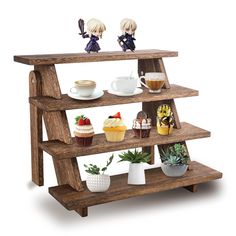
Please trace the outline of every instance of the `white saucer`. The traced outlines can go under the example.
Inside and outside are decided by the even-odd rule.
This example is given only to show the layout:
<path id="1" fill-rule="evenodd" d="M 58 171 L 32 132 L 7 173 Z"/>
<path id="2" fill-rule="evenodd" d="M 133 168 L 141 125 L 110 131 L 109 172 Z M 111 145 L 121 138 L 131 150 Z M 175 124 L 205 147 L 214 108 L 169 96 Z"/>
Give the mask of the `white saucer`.
<path id="1" fill-rule="evenodd" d="M 119 96 L 132 96 L 137 95 L 142 93 L 144 91 L 140 88 L 136 88 L 134 92 L 132 94 L 124 93 L 116 91 L 115 91 L 111 89 L 108 90 L 108 93 Z"/>
<path id="2" fill-rule="evenodd" d="M 97 88 L 93 93 L 93 94 L 87 97 L 81 96 L 78 94 L 74 94 L 69 91 L 68 94 L 68 96 L 74 99 L 81 100 L 92 100 L 102 97 L 104 94 L 103 90 L 99 90 Z"/>

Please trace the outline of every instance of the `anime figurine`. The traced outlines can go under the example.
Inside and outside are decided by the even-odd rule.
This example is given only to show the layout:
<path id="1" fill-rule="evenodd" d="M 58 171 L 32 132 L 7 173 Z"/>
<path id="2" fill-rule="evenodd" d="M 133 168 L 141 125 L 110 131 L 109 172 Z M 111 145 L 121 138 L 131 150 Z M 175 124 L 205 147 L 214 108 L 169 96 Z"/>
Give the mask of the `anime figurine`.
<path id="1" fill-rule="evenodd" d="M 87 23 L 87 27 L 88 35 L 87 32 L 84 32 L 84 20 L 80 19 L 79 18 L 78 25 L 81 32 L 82 33 L 78 33 L 84 38 L 90 38 L 90 40 L 86 46 L 85 51 L 89 52 L 87 53 L 94 52 L 98 52 L 100 49 L 100 47 L 97 41 L 101 38 L 103 33 L 106 29 L 105 25 L 100 21 L 96 19 L 92 18 Z"/>
<path id="2" fill-rule="evenodd" d="M 135 40 L 136 40 L 133 36 L 135 35 L 135 31 L 137 27 L 137 25 L 135 21 L 131 19 L 126 18 L 122 20 L 120 24 L 120 27 L 122 31 L 122 35 L 120 36 L 118 36 L 118 40 L 117 40 L 123 51 L 129 50 L 134 51 L 135 49 L 134 39 Z"/>

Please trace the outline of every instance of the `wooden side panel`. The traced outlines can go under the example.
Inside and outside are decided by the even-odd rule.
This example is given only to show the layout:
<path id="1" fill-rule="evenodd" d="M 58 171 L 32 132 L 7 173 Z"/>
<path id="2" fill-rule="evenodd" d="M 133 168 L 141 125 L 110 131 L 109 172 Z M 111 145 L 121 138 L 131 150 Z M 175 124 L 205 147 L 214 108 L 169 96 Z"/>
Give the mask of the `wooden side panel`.
<path id="1" fill-rule="evenodd" d="M 57 111 L 53 112 L 43 112 L 44 121 L 48 137 L 48 140 L 58 140 L 68 144 L 72 144 L 72 140 L 66 115 L 65 111 Z M 69 184 L 73 188 L 79 191 L 84 190 L 82 185 L 79 171 L 77 161 L 75 157 L 70 159 L 64 160 L 58 160 L 53 157 L 53 161 L 58 183 L 61 184 Z M 53 65 L 46 66 L 37 66 L 34 68 L 38 71 L 34 74 L 40 78 L 38 79 L 42 80 L 42 96 L 48 96 L 52 97 L 56 99 L 61 99 L 61 93 L 56 73 L 55 66 Z"/>
<path id="2" fill-rule="evenodd" d="M 51 140 L 58 140 L 64 142 L 71 145 L 72 141 L 70 131 L 65 111 L 56 111 L 54 112 L 44 112 L 43 115 L 44 121 L 46 125 L 47 134 L 49 135 L 50 133 L 50 138 L 48 137 Z M 45 66 L 35 66 L 35 71 L 37 71 L 36 76 L 38 76 L 40 81 L 42 81 L 42 96 L 47 96 L 52 97 L 56 99 L 61 99 L 61 92 L 58 79 L 57 77 L 56 70 L 54 65 L 49 65 Z"/>
<path id="3" fill-rule="evenodd" d="M 42 82 L 42 95 L 52 97 L 57 99 L 61 99 L 61 92 L 58 79 L 57 77 L 55 65 L 44 65 L 40 66 L 35 66 L 35 71 L 38 71 L 43 79 Z"/>
<path id="4" fill-rule="evenodd" d="M 67 118 L 65 111 L 58 111 L 54 112 L 43 112 L 44 123 L 49 125 L 46 125 L 47 134 L 49 135 L 50 133 L 50 138 L 48 137 L 50 140 L 58 140 L 63 142 L 67 144 L 71 144 L 72 142 L 71 135 Z"/>
<path id="5" fill-rule="evenodd" d="M 43 186 L 44 182 L 43 169 L 43 151 L 38 147 L 39 142 L 42 142 L 42 111 L 40 110 L 35 106 L 31 104 L 30 105 L 30 118 L 31 140 L 31 163 L 32 181 L 39 186 Z M 30 97 L 35 96 L 40 96 L 41 94 L 41 82 L 39 78 L 38 80 L 33 71 L 31 71 L 29 75 L 29 95 Z"/>

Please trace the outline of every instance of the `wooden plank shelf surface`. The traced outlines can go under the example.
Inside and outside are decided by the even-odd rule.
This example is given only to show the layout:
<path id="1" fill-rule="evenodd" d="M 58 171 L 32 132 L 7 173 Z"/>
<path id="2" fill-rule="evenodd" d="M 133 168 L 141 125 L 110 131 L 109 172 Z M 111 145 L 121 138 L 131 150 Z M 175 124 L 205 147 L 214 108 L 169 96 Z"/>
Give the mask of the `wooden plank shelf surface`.
<path id="1" fill-rule="evenodd" d="M 137 50 L 133 52 L 113 51 L 108 52 L 90 53 L 91 54 L 85 53 L 76 53 L 54 54 L 31 55 L 18 55 L 14 56 L 14 61 L 17 62 L 29 65 L 48 65 L 52 64 L 73 63 L 89 62 L 108 61 L 124 60 L 145 59 L 152 59 L 166 57 L 174 57 L 178 56 L 178 52 L 174 51 L 161 50 L 155 49 L 151 49 L 149 50 Z"/>
<path id="2" fill-rule="evenodd" d="M 48 153 L 55 158 L 62 159 L 70 158 L 80 156 L 90 155 L 100 153 L 110 152 L 118 150 L 123 150 L 131 148 L 150 146 L 158 144 L 159 145 L 190 140 L 194 139 L 210 137 L 210 132 L 192 125 L 188 123 L 184 122 L 181 125 L 181 129 L 174 129 L 173 133 L 169 135 L 164 136 L 157 134 L 156 128 L 154 126 L 150 133 L 150 137 L 141 139 L 134 137 L 132 130 L 126 131 L 125 140 L 121 142 L 107 142 L 104 133 L 100 134 L 96 134 L 93 139 L 93 142 L 91 146 L 83 147 L 78 146 L 74 138 L 73 140 L 73 144 L 66 144 L 57 140 L 53 141 L 45 141 L 39 144 L 40 148 Z"/>
<path id="3" fill-rule="evenodd" d="M 185 175 L 181 177 L 177 178 L 173 178 L 165 176 L 161 170 L 161 167 L 157 168 L 149 169 L 145 171 L 146 180 L 146 184 L 138 186 L 136 185 L 128 185 L 127 182 L 128 174 L 124 174 L 113 176 L 111 176 L 111 183 L 110 187 L 108 191 L 103 193 L 92 193 L 87 190 L 86 185 L 84 181 L 82 182 L 85 190 L 79 193 L 68 185 L 63 185 L 49 188 L 49 193 L 68 210 L 74 210 L 79 208 L 91 206 L 124 199 L 145 195 L 178 188 L 185 187 L 206 182 L 217 179 L 222 178 L 222 173 L 208 167 L 197 162 L 191 162 L 192 167 L 192 171 L 187 171 Z"/>
<path id="4" fill-rule="evenodd" d="M 33 97 L 29 98 L 29 102 L 37 107 L 42 110 L 47 111 L 54 111 L 65 110 L 78 109 L 96 107 L 113 105 L 124 104 L 143 102 L 160 101 L 177 98 L 190 97 L 194 96 L 198 96 L 198 91 L 196 90 L 177 85 L 172 84 L 170 89 L 162 89 L 162 92 L 159 94 L 150 94 L 146 88 L 142 88 L 144 93 L 138 95 L 126 97 L 122 97 L 111 94 L 104 90 L 104 95 L 98 99 L 86 101 L 78 100 L 70 98 L 67 94 L 62 95 L 62 99 L 56 99 L 48 97 Z"/>

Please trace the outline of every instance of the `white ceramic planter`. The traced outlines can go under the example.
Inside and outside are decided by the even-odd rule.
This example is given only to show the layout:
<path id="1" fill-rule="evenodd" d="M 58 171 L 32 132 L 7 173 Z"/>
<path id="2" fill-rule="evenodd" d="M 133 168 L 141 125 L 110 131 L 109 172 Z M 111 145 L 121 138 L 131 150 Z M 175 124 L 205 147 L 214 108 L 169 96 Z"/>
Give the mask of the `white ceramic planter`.
<path id="1" fill-rule="evenodd" d="M 188 166 L 189 165 L 167 165 L 163 163 L 161 163 L 161 168 L 165 175 L 171 177 L 179 177 L 184 175 L 187 170 Z"/>
<path id="2" fill-rule="evenodd" d="M 110 185 L 110 176 L 108 175 L 93 175 L 89 174 L 87 177 L 86 184 L 89 191 L 94 192 L 103 192 L 107 191 Z"/>
<path id="3" fill-rule="evenodd" d="M 142 185 L 146 183 L 145 178 L 145 174 L 144 170 L 143 163 L 130 163 L 129 167 L 128 180 L 128 184 L 137 185 Z"/>

